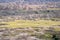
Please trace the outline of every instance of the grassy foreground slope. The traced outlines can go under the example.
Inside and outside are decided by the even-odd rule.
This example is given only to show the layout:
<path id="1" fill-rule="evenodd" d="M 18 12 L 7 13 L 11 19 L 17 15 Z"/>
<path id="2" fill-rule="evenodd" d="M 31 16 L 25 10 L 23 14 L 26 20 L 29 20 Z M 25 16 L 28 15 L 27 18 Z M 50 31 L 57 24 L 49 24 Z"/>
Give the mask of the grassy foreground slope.
<path id="1" fill-rule="evenodd" d="M 48 11 L 50 10 L 36 11 L 29 11 L 31 10 L 27 11 L 23 11 L 22 9 L 22 11 L 18 10 L 20 11 L 16 10 L 13 11 L 11 10 L 6 11 L 8 10 L 1 10 L 0 13 L 0 40 L 54 40 L 56 38 L 59 40 L 60 40 L 60 10 L 58 11 L 59 10 L 53 11 L 54 10 L 50 11 L 52 10 Z M 37 19 L 37 20 L 36 21 L 36 19 Z M 54 38 L 54 36 L 55 36 L 55 37 Z"/>

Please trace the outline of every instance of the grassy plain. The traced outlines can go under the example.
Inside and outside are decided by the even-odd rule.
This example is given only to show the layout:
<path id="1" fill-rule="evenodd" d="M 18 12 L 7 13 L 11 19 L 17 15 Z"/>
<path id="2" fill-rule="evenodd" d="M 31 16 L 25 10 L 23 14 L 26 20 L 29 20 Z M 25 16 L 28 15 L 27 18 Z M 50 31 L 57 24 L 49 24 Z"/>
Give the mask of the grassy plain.
<path id="1" fill-rule="evenodd" d="M 0 24 L 8 24 L 6 25 L 0 25 L 0 27 L 7 27 L 12 28 L 25 27 L 37 27 L 42 26 L 43 27 L 47 27 L 55 25 L 60 25 L 60 21 L 56 21 L 46 20 L 35 20 L 37 21 L 31 20 L 16 20 L 14 21 L 4 22 L 0 22 Z"/>

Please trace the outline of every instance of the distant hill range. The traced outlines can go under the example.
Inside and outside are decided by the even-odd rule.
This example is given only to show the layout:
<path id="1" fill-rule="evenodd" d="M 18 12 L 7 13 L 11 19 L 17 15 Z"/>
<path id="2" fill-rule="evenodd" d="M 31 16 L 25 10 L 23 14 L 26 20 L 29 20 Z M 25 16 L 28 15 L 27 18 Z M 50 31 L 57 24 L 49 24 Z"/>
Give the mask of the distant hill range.
<path id="1" fill-rule="evenodd" d="M 38 9 L 42 9 L 53 8 L 58 8 L 59 10 L 60 6 L 60 0 L 0 0 L 0 10 L 3 9 L 24 9 L 28 10 L 33 9 L 33 10 Z M 54 10 L 55 10 L 56 9 L 54 9 Z"/>

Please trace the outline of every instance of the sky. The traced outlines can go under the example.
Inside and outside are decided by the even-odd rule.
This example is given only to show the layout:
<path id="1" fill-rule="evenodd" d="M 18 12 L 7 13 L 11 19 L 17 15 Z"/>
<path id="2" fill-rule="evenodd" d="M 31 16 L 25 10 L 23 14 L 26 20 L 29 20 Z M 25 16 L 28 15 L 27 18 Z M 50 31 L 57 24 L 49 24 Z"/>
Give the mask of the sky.
<path id="1" fill-rule="evenodd" d="M 32 2 L 59 2 L 60 0 L 25 0 L 23 1 Z M 0 0 L 0 3 L 8 2 L 12 2 L 19 1 L 21 0 Z"/>

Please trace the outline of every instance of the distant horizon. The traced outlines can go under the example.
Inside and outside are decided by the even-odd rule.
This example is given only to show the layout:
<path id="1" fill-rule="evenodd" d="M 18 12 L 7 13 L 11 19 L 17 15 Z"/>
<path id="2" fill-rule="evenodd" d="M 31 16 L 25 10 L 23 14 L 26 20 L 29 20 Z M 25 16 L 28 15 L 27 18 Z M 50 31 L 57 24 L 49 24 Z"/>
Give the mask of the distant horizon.
<path id="1" fill-rule="evenodd" d="M 60 2 L 60 0 L 24 0 L 26 2 Z M 12 2 L 18 2 L 16 1 L 20 2 L 18 1 L 22 2 L 19 0 L 0 0 L 0 3 Z M 22 1 L 23 1 L 23 0 L 22 0 Z"/>

